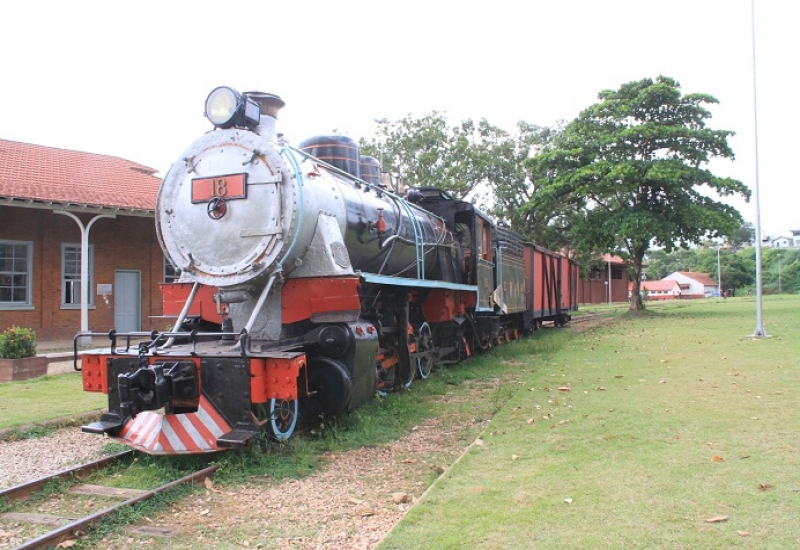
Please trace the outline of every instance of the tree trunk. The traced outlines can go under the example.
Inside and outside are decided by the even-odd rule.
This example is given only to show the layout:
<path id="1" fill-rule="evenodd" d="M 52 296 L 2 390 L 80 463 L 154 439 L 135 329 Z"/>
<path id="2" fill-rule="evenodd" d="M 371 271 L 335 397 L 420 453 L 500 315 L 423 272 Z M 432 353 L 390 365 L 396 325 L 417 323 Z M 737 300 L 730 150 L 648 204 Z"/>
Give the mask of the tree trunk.
<path id="1" fill-rule="evenodd" d="M 633 262 L 634 278 L 632 282 L 632 288 L 630 306 L 630 311 L 640 311 L 646 309 L 642 297 L 641 290 L 641 274 L 642 270 L 643 254 L 636 253 L 633 258 Z"/>

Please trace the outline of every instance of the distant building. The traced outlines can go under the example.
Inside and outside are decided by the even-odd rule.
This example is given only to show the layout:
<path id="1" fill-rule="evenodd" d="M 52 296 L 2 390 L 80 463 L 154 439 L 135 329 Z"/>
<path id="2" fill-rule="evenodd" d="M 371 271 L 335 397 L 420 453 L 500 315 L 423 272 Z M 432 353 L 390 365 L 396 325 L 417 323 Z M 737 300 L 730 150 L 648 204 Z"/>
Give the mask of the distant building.
<path id="1" fill-rule="evenodd" d="M 791 230 L 792 236 L 792 246 L 795 247 L 800 247 L 800 229 L 793 229 L 795 230 Z"/>
<path id="2" fill-rule="evenodd" d="M 788 248 L 794 246 L 794 242 L 793 238 L 787 237 L 778 237 L 770 240 L 769 246 L 773 248 Z"/>
<path id="3" fill-rule="evenodd" d="M 640 291 L 643 292 L 647 300 L 655 301 L 670 300 L 681 298 L 682 292 L 681 285 L 675 280 L 665 279 L 654 281 L 642 281 L 640 285 Z M 688 290 L 689 284 L 684 285 Z M 632 292 L 632 284 L 631 289 Z"/>
<path id="4" fill-rule="evenodd" d="M 629 279 L 626 261 L 619 257 L 608 254 L 602 256 L 602 264 L 588 273 L 586 278 L 580 280 L 578 291 L 578 303 L 583 304 L 590 304 L 614 302 L 626 302 L 628 298 Z"/>
<path id="5" fill-rule="evenodd" d="M 696 272 L 680 272 L 678 271 L 666 276 L 663 280 L 674 280 L 680 287 L 681 290 L 680 299 L 695 299 L 719 296 L 719 284 L 709 274 Z"/>

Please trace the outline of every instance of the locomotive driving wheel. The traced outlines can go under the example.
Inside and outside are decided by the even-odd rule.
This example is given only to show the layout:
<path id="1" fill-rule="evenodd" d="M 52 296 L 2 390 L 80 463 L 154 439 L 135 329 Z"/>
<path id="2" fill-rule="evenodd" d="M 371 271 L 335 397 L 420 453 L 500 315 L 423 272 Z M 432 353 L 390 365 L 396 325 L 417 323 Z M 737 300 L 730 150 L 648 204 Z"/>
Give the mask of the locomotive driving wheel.
<path id="1" fill-rule="evenodd" d="M 432 352 L 434 347 L 431 329 L 428 323 L 426 322 L 420 326 L 416 349 L 417 353 L 428 352 Z M 431 355 L 417 357 L 417 369 L 421 378 L 425 379 L 430 375 L 434 361 Z"/>
<path id="2" fill-rule="evenodd" d="M 298 400 L 294 399 L 276 399 L 274 398 L 269 400 L 269 415 L 268 428 L 272 436 L 279 441 L 285 441 L 289 439 L 293 433 L 296 427 L 299 409 Z"/>

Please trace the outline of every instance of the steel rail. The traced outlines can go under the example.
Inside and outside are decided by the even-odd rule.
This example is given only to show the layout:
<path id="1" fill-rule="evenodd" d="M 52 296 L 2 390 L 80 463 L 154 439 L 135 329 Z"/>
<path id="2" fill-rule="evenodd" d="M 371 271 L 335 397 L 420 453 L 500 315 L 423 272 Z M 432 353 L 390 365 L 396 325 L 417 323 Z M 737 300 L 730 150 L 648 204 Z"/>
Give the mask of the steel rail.
<path id="1" fill-rule="evenodd" d="M 20 500 L 25 500 L 33 493 L 37 491 L 47 483 L 52 480 L 67 477 L 75 479 L 82 475 L 87 474 L 106 467 L 110 464 L 129 456 L 134 452 L 132 450 L 128 450 L 99 459 L 92 462 L 80 465 L 49 475 L 5 489 L 0 490 L 0 498 L 5 498 L 9 503 Z"/>
<path id="2" fill-rule="evenodd" d="M 94 513 L 69 523 L 61 527 L 37 537 L 14 548 L 13 550 L 29 550 L 45 548 L 59 544 L 68 538 L 76 536 L 81 532 L 86 532 L 90 525 L 98 522 L 114 512 L 142 501 L 182 484 L 199 480 L 208 477 L 218 469 L 220 465 L 214 465 L 166 484 Z"/>

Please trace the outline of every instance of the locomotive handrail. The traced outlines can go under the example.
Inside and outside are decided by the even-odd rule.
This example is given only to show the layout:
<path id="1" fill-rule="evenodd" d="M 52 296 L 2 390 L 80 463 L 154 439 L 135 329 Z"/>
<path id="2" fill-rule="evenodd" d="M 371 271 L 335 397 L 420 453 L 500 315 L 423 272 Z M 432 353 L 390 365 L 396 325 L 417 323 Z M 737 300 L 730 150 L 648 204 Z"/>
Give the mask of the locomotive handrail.
<path id="1" fill-rule="evenodd" d="M 409 203 L 404 200 L 399 200 L 400 204 L 404 207 L 411 221 L 412 226 L 414 230 L 415 240 L 415 249 L 417 273 L 417 279 L 425 279 L 424 258 L 424 233 L 418 219 L 411 210 Z"/>

